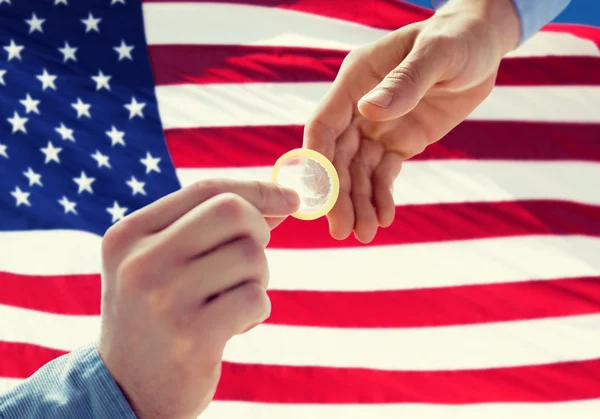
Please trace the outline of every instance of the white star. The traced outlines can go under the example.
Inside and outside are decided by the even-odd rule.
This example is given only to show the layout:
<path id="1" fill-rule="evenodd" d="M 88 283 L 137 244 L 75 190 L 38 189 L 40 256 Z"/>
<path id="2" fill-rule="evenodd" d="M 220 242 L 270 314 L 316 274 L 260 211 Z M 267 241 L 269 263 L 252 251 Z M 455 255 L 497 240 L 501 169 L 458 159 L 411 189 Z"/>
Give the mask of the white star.
<path id="1" fill-rule="evenodd" d="M 25 126 L 25 125 L 28 120 L 28 118 L 21 118 L 17 112 L 15 111 L 12 118 L 7 118 L 7 119 L 12 126 L 12 132 L 13 134 L 19 131 L 22 131 L 23 133 L 27 133 Z"/>
<path id="2" fill-rule="evenodd" d="M 11 38 L 10 45 L 3 47 L 8 53 L 8 61 L 10 61 L 14 58 L 18 58 L 20 60 L 22 59 L 20 54 L 24 47 L 23 45 L 17 45 L 15 44 L 13 39 L 12 40 Z"/>
<path id="3" fill-rule="evenodd" d="M 124 218 L 125 216 L 125 212 L 129 209 L 125 207 L 120 207 L 117 201 L 114 201 L 113 207 L 109 208 L 107 208 L 107 212 L 112 215 L 112 223 L 114 223 Z"/>
<path id="4" fill-rule="evenodd" d="M 63 4 L 68 5 L 67 0 L 55 0 L 54 5 Z"/>
<path id="5" fill-rule="evenodd" d="M 85 116 L 89 118 L 91 118 L 91 114 L 90 114 L 89 110 L 91 106 L 90 104 L 83 103 L 80 98 L 77 98 L 77 102 L 70 105 L 77 111 L 77 117 L 80 118 L 81 116 Z"/>
<path id="6" fill-rule="evenodd" d="M 108 90 L 110 90 L 109 80 L 110 80 L 112 76 L 108 75 L 104 75 L 100 69 L 97 76 L 91 76 L 91 77 L 96 83 L 96 89 L 97 91 L 104 87 Z"/>
<path id="7" fill-rule="evenodd" d="M 125 44 L 124 40 L 122 40 L 120 45 L 116 47 L 112 48 L 119 54 L 119 56 L 118 60 L 120 61 L 123 59 L 127 58 L 131 60 L 132 60 L 131 52 L 134 48 L 134 46 Z"/>
<path id="8" fill-rule="evenodd" d="M 96 151 L 91 157 L 95 160 L 96 160 L 98 164 L 98 168 L 105 166 L 109 168 L 111 168 L 111 166 L 109 162 L 109 157 L 105 155 L 104 155 L 97 150 Z"/>
<path id="9" fill-rule="evenodd" d="M 47 164 L 51 161 L 56 161 L 54 162 L 60 163 L 60 159 L 59 159 L 58 155 L 62 150 L 62 148 L 55 148 L 49 140 L 47 147 L 43 148 L 40 149 L 45 156 L 45 164 Z"/>
<path id="10" fill-rule="evenodd" d="M 66 214 L 70 212 L 77 215 L 77 212 L 75 208 L 76 207 L 76 203 L 68 200 L 64 194 L 60 201 L 58 199 L 59 204 L 63 206 L 65 213 Z"/>
<path id="11" fill-rule="evenodd" d="M 8 159 L 8 155 L 6 151 L 7 150 L 7 146 L 2 144 L 0 144 L 0 156 L 2 156 Z"/>
<path id="12" fill-rule="evenodd" d="M 58 49 L 63 55 L 63 62 L 67 62 L 70 59 L 74 60 L 72 61 L 77 61 L 75 54 L 75 52 L 79 49 L 76 47 L 71 47 L 68 42 L 65 41 L 65 46 L 62 48 L 58 48 Z"/>
<path id="13" fill-rule="evenodd" d="M 125 4 L 125 0 L 111 0 L 111 6 L 118 3 Z"/>
<path id="14" fill-rule="evenodd" d="M 0 84 L 2 85 L 6 85 L 4 78 L 4 74 L 5 75 L 7 71 L 5 70 L 0 70 Z"/>
<path id="15" fill-rule="evenodd" d="M 22 191 L 17 185 L 16 190 L 11 192 L 11 195 L 16 199 L 16 203 L 17 207 L 23 204 L 28 206 L 32 206 L 31 205 L 29 201 L 30 192 L 26 192 Z"/>
<path id="16" fill-rule="evenodd" d="M 86 26 L 86 33 L 93 30 L 97 32 L 99 32 L 98 24 L 101 20 L 101 18 L 94 18 L 90 11 L 87 19 L 81 19 L 81 20 Z"/>
<path id="17" fill-rule="evenodd" d="M 91 185 L 95 180 L 95 178 L 91 178 L 87 177 L 84 171 L 82 171 L 80 177 L 76 178 L 73 178 L 73 180 L 78 186 L 78 193 L 80 194 L 84 191 L 86 191 L 90 193 L 94 193 L 93 192 Z"/>
<path id="18" fill-rule="evenodd" d="M 146 168 L 146 174 L 150 173 L 151 171 L 155 171 L 160 174 L 160 169 L 158 166 L 159 161 L 160 163 L 161 158 L 153 158 L 149 152 L 147 152 L 146 156 L 144 159 L 140 159 L 140 161 Z"/>
<path id="19" fill-rule="evenodd" d="M 36 14 L 34 12 L 31 19 L 28 19 L 24 21 L 30 26 L 29 33 L 30 34 L 37 30 L 41 33 L 43 33 L 42 25 L 45 21 L 47 19 L 41 19 L 37 18 Z"/>
<path id="20" fill-rule="evenodd" d="M 33 112 L 39 115 L 40 113 L 38 107 L 40 100 L 34 100 L 28 93 L 26 97 L 26 98 L 22 100 L 20 100 L 20 103 L 26 108 L 26 112 L 27 114 L 31 112 Z"/>
<path id="21" fill-rule="evenodd" d="M 124 107 L 128 109 L 130 113 L 129 118 L 129 119 L 133 119 L 136 115 L 142 118 L 144 117 L 142 110 L 146 105 L 146 103 L 142 102 L 140 103 L 136 101 L 135 97 L 132 97 L 132 100 L 130 104 L 125 104 Z"/>
<path id="22" fill-rule="evenodd" d="M 42 89 L 46 91 L 46 88 L 50 88 L 56 91 L 56 87 L 54 83 L 57 77 L 56 75 L 52 75 L 48 73 L 46 69 L 44 67 L 43 74 L 35 77 L 40 80 L 42 83 Z"/>
<path id="23" fill-rule="evenodd" d="M 122 131 L 117 130 L 115 126 L 114 125 L 111 127 L 111 131 L 107 131 L 106 134 L 111 140 L 111 146 L 116 146 L 114 145 L 119 144 L 125 146 L 125 142 L 123 136 L 124 138 L 125 133 Z"/>
<path id="24" fill-rule="evenodd" d="M 0 0 L 0 4 L 3 4 L 5 2 L 10 5 L 11 4 L 11 0 Z"/>
<path id="25" fill-rule="evenodd" d="M 130 177 L 132 178 L 125 183 L 132 188 L 132 193 L 134 196 L 138 193 L 143 194 L 141 195 L 146 195 L 146 193 L 144 189 L 145 185 L 145 182 L 141 182 L 137 180 L 134 176 Z"/>
<path id="26" fill-rule="evenodd" d="M 54 130 L 60 134 L 63 140 L 69 140 L 73 142 L 75 142 L 75 138 L 73 136 L 73 130 L 66 127 L 61 121 L 60 127 L 56 128 Z"/>
<path id="27" fill-rule="evenodd" d="M 27 172 L 23 172 L 23 175 L 27 177 L 29 181 L 29 185 L 30 187 L 34 185 L 44 186 L 41 182 L 41 175 L 35 172 L 29 167 L 28 168 Z"/>

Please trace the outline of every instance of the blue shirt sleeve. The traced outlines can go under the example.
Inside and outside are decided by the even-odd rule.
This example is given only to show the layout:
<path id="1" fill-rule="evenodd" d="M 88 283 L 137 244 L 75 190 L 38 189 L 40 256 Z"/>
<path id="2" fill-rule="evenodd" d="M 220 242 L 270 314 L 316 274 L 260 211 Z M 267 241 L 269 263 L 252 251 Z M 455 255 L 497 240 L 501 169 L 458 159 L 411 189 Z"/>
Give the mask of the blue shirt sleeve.
<path id="1" fill-rule="evenodd" d="M 57 358 L 45 365 L 29 378 L 7 393 L 0 395 L 0 419 L 45 418 L 74 418 L 83 419 L 110 418 L 137 419 L 124 395 L 106 368 L 94 344 L 90 344 L 63 356 Z"/>
<path id="2" fill-rule="evenodd" d="M 571 0 L 512 0 L 520 19 L 521 25 L 521 32 L 520 43 L 522 43 L 530 38 L 536 33 L 545 25 L 549 23 L 553 20 L 568 6 Z M 438 8 L 448 0 L 432 0 L 434 7 Z"/>

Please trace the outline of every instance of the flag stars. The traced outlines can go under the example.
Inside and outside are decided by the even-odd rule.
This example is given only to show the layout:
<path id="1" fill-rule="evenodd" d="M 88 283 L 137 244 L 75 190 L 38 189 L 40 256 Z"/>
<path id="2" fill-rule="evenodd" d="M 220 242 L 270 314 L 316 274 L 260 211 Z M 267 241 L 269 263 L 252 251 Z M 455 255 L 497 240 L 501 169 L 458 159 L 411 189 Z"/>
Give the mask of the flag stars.
<path id="1" fill-rule="evenodd" d="M 65 4 L 63 5 L 68 5 L 67 0 L 55 0 L 54 5 Z"/>
<path id="2" fill-rule="evenodd" d="M 58 48 L 58 50 L 62 53 L 63 57 L 63 62 L 67 62 L 70 59 L 76 62 L 77 60 L 75 54 L 78 49 L 77 47 L 71 47 L 68 42 L 65 41 L 65 46 L 62 48 Z"/>
<path id="3" fill-rule="evenodd" d="M 3 144 L 0 144 L 0 156 L 1 156 L 7 159 L 9 158 L 7 152 L 7 146 Z"/>
<path id="4" fill-rule="evenodd" d="M 36 100 L 31 97 L 30 94 L 27 94 L 26 98 L 22 100 L 18 101 L 25 107 L 25 112 L 28 114 L 32 112 L 38 114 L 39 116 L 40 112 L 38 108 L 38 107 L 40 103 L 40 100 Z"/>
<path id="5" fill-rule="evenodd" d="M 124 135 L 126 134 L 122 131 L 119 131 L 114 125 L 111 127 L 111 131 L 107 131 L 106 134 L 111 140 L 111 146 L 114 146 L 118 144 L 125 146 Z"/>
<path id="6" fill-rule="evenodd" d="M 47 20 L 45 19 L 39 19 L 34 12 L 31 19 L 26 19 L 25 21 L 29 26 L 29 34 L 31 34 L 36 31 L 43 33 L 42 24 Z"/>
<path id="7" fill-rule="evenodd" d="M 19 132 L 27 133 L 25 125 L 27 123 L 28 119 L 29 118 L 24 118 L 19 116 L 18 112 L 15 111 L 12 118 L 7 118 L 8 122 L 12 125 L 12 134 L 16 134 L 14 133 L 21 131 Z"/>
<path id="8" fill-rule="evenodd" d="M 131 45 L 127 45 L 124 40 L 122 40 L 120 45 L 112 48 L 119 54 L 118 60 L 120 61 L 124 59 L 128 59 L 131 60 L 133 59 L 131 53 L 135 46 Z"/>
<path id="9" fill-rule="evenodd" d="M 132 97 L 132 99 L 131 103 L 123 105 L 129 112 L 129 118 L 130 120 L 134 118 L 136 116 L 138 116 L 142 118 L 144 117 L 142 109 L 146 106 L 146 103 L 142 102 L 141 103 L 136 101 L 135 97 Z"/>
<path id="10" fill-rule="evenodd" d="M 72 201 L 70 201 L 67 197 L 63 195 L 63 196 L 58 202 L 63 208 L 65 214 L 72 213 L 76 215 L 77 215 L 76 207 L 76 203 Z"/>
<path id="11" fill-rule="evenodd" d="M 24 46 L 15 44 L 14 40 L 12 38 L 8 46 L 3 47 L 4 50 L 7 51 L 8 55 L 8 61 L 10 61 L 14 58 L 17 58 L 18 60 L 22 60 L 21 53 L 24 48 Z"/>
<path id="12" fill-rule="evenodd" d="M 83 116 L 85 116 L 91 119 L 91 115 L 89 111 L 91 106 L 90 104 L 85 104 L 87 103 L 82 102 L 80 98 L 77 98 L 77 102 L 70 105 L 77 111 L 77 117 L 80 118 Z"/>
<path id="13" fill-rule="evenodd" d="M 6 70 L 2 69 L 0 69 L 0 85 L 6 85 L 6 83 L 4 79 L 4 77 L 7 72 Z"/>
<path id="14" fill-rule="evenodd" d="M 28 179 L 29 183 L 29 187 L 31 187 L 35 185 L 43 186 L 43 185 L 41 181 L 41 175 L 38 173 L 34 172 L 31 168 L 32 167 L 28 167 L 28 170 L 22 174 Z"/>
<path id="15" fill-rule="evenodd" d="M 90 156 L 97 162 L 98 166 L 98 168 L 107 167 L 107 168 L 111 168 L 111 167 L 108 156 L 102 154 L 100 151 L 96 150 L 96 152 Z"/>
<path id="16" fill-rule="evenodd" d="M 75 139 L 73 135 L 73 130 L 68 128 L 62 123 L 61 122 L 60 127 L 55 128 L 55 131 L 59 133 L 59 134 L 63 140 L 68 140 L 74 142 L 75 142 Z"/>
<path id="17" fill-rule="evenodd" d="M 17 186 L 16 186 L 14 191 L 11 192 L 11 195 L 15 198 L 16 202 L 16 206 L 18 207 L 21 205 L 31 206 L 29 199 L 30 193 L 28 192 L 23 191 Z"/>
<path id="18" fill-rule="evenodd" d="M 101 18 L 95 18 L 92 14 L 91 12 L 90 12 L 87 19 L 81 19 L 82 23 L 86 26 L 86 33 L 93 31 L 99 32 L 98 24 L 101 22 Z"/>
<path id="19" fill-rule="evenodd" d="M 140 161 L 146 168 L 146 174 L 148 174 L 153 171 L 160 173 L 160 169 L 158 165 L 159 161 L 160 163 L 161 158 L 155 158 L 148 152 L 147 151 L 146 157 L 142 159 L 140 159 Z"/>
<path id="20" fill-rule="evenodd" d="M 62 150 L 62 148 L 58 148 L 53 146 L 53 144 L 49 141 L 47 146 L 44 148 L 40 148 L 41 152 L 45 155 L 45 162 L 43 163 L 47 164 L 52 161 L 55 161 L 56 163 L 60 163 L 59 154 Z"/>
<path id="21" fill-rule="evenodd" d="M 111 0 L 111 6 L 118 3 L 123 4 L 125 4 L 125 0 Z"/>
<path id="22" fill-rule="evenodd" d="M 107 89 L 105 90 L 110 90 L 109 80 L 110 80 L 112 76 L 108 75 L 104 75 L 102 71 L 100 69 L 97 76 L 91 76 L 92 80 L 96 83 L 96 91 L 98 91 L 103 88 Z"/>
<path id="23" fill-rule="evenodd" d="M 80 194 L 85 191 L 93 194 L 92 184 L 95 180 L 95 178 L 89 177 L 88 178 L 84 171 L 81 171 L 81 175 L 77 178 L 73 178 L 73 180 L 78 186 L 78 193 Z"/>
<path id="24" fill-rule="evenodd" d="M 125 183 L 132 189 L 132 195 L 135 195 L 134 196 L 139 193 L 143 195 L 147 195 L 144 189 L 145 185 L 145 182 L 140 182 L 133 176 L 130 177 L 132 178 Z"/>
<path id="25" fill-rule="evenodd" d="M 56 90 L 55 81 L 57 77 L 56 75 L 52 75 L 48 73 L 46 69 L 44 67 L 43 74 L 41 75 L 37 75 L 36 78 L 42 82 L 42 90 L 46 90 L 47 88 L 51 88 L 52 90 Z"/>
<path id="26" fill-rule="evenodd" d="M 11 0 L 0 0 L 0 4 L 1 6 L 4 2 L 5 3 L 9 5 L 11 4 Z"/>
<path id="27" fill-rule="evenodd" d="M 117 201 L 114 201 L 113 206 L 109 208 L 106 209 L 108 213 L 112 216 L 112 223 L 114 223 L 124 218 L 128 208 L 124 207 L 120 207 Z"/>

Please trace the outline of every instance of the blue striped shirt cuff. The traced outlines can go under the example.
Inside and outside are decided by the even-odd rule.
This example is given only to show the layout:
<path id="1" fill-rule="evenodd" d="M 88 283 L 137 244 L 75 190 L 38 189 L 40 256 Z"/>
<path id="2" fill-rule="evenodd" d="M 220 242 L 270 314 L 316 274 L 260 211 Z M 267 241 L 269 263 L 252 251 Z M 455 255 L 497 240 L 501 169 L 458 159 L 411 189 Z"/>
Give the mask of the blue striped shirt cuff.
<path id="1" fill-rule="evenodd" d="M 44 366 L 22 383 L 7 393 L 0 396 L 0 418 L 6 419 L 39 418 L 76 418 L 80 419 L 111 418 L 136 419 L 136 417 L 124 395 L 106 368 L 94 344 L 90 344 L 68 354 L 55 359 Z"/>
<path id="2" fill-rule="evenodd" d="M 512 0 L 520 19 L 521 25 L 520 43 L 524 42 L 530 38 L 544 26 L 553 20 L 567 7 L 571 0 Z M 432 0 L 432 4 L 437 9 L 447 2 L 447 0 Z"/>

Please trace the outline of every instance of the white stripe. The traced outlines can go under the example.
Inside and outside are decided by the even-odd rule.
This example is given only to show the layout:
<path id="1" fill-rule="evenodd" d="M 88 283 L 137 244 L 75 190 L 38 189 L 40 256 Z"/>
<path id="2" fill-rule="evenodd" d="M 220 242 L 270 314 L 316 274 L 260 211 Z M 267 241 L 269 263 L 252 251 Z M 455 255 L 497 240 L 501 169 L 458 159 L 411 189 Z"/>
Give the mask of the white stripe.
<path id="1" fill-rule="evenodd" d="M 548 319 L 474 325 L 396 329 L 356 329 L 285 326 L 264 324 L 243 335 L 238 335 L 229 341 L 224 353 L 224 360 L 231 362 L 274 365 L 319 366 L 346 368 L 370 368 L 386 370 L 412 370 L 426 371 L 507 367 L 593 359 L 600 357 L 600 315 L 586 315 Z M 75 349 L 95 339 L 99 330 L 99 317 L 58 315 L 0 305 L 0 318 L 4 321 L 0 333 L 0 341 L 23 342 L 68 351 Z"/>
<path id="2" fill-rule="evenodd" d="M 390 32 L 355 23 L 287 9 L 234 4 L 188 3 L 147 3 L 143 5 L 144 20 L 147 42 L 151 45 L 178 44 L 207 44 L 281 46 L 337 49 L 347 51 L 375 41 Z M 600 56 L 600 52 L 594 42 L 565 33 L 555 32 L 542 32 L 537 34 L 513 52 L 510 56 L 577 55 Z"/>
<path id="3" fill-rule="evenodd" d="M 370 246 L 335 249 L 266 249 L 271 273 L 270 289 L 282 290 L 365 291 L 415 289 L 467 285 L 522 282 L 534 279 L 543 280 L 600 275 L 600 238 L 577 236 L 524 236 L 502 238 L 381 246 Z M 18 247 L 11 244 L 20 233 L 0 233 L 0 271 L 28 274 L 56 275 L 94 272 L 93 268 L 99 267 L 99 252 L 92 252 L 76 231 L 57 240 L 51 232 L 40 231 L 26 235 L 27 239 L 21 239 Z M 33 248 L 44 248 L 45 252 L 37 254 L 35 263 L 24 257 Z M 63 250 L 72 243 L 83 245 L 76 253 L 67 253 Z M 85 262 L 81 260 L 87 253 L 94 255 Z M 70 243 L 65 246 L 65 239 Z"/>
<path id="4" fill-rule="evenodd" d="M 456 405 L 422 404 L 317 404 L 310 405 L 298 404 L 278 404 L 213 401 L 199 419 L 308 419 L 329 419 L 333 418 L 356 419 L 396 419 L 400 418 L 419 419 L 502 419 L 510 418 L 521 419 L 597 419 L 600 408 L 600 400 L 553 403 L 497 403 Z"/>
<path id="5" fill-rule="evenodd" d="M 491 202 L 511 200 L 570 200 L 591 204 L 600 204 L 600 188 L 592 186 L 592 179 L 600 179 L 600 164 L 580 162 L 537 162 L 450 160 L 412 161 L 408 160 L 394 184 L 394 199 L 397 205 L 431 204 L 473 202 Z M 177 169 L 177 175 L 182 185 L 186 186 L 201 180 L 217 178 L 231 178 L 243 180 L 270 180 L 272 168 L 263 166 L 251 168 L 223 168 Z"/>
<path id="6" fill-rule="evenodd" d="M 158 86 L 156 92 L 161 119 L 164 129 L 231 126 L 302 125 L 306 122 L 330 86 L 330 82 L 309 82 L 305 83 L 267 83 L 211 84 L 198 85 L 190 84 Z M 492 92 L 471 114 L 467 120 L 547 121 L 552 122 L 600 122 L 600 86 L 542 86 L 538 87 L 522 86 L 497 86 Z"/>

